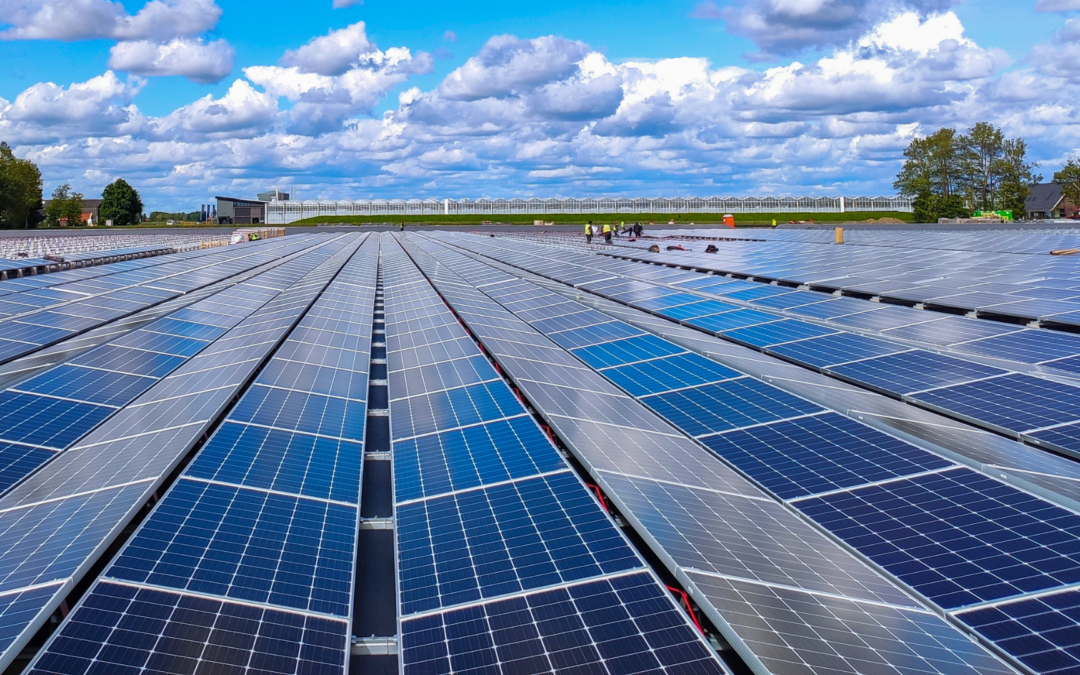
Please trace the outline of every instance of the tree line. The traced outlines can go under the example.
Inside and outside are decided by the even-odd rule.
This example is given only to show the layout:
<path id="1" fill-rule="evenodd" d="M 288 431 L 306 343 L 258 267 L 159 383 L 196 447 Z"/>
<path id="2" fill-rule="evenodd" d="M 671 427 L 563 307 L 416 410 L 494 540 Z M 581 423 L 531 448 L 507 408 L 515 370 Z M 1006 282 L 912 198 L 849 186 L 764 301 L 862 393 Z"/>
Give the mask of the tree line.
<path id="1" fill-rule="evenodd" d="M 34 227 L 43 222 L 48 226 L 55 227 L 65 224 L 81 224 L 84 197 L 81 193 L 73 191 L 69 184 L 59 185 L 53 192 L 48 205 L 43 208 L 43 184 L 41 172 L 32 161 L 15 157 L 13 150 L 6 142 L 0 142 L 0 229 L 26 229 Z M 137 191 L 123 179 L 118 179 L 107 185 L 103 192 L 99 213 L 103 221 L 112 220 L 114 225 L 133 225 L 143 221 L 143 204 Z"/>

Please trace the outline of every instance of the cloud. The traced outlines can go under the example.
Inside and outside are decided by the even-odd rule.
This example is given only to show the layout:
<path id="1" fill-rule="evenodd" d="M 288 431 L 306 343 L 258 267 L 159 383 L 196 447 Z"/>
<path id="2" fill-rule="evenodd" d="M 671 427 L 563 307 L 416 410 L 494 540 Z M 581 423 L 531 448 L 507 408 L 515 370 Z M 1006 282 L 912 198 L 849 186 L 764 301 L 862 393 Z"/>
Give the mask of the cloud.
<path id="1" fill-rule="evenodd" d="M 73 83 L 66 88 L 51 82 L 38 83 L 21 92 L 12 103 L 0 106 L 0 134 L 20 142 L 35 140 L 46 141 L 76 137 L 91 137 L 132 132 L 142 124 L 142 117 L 131 102 L 143 84 L 139 79 L 123 82 L 110 70 L 103 74 L 81 83 Z"/>
<path id="2" fill-rule="evenodd" d="M 225 78 L 232 71 L 235 55 L 234 49 L 223 40 L 204 43 L 202 39 L 177 38 L 163 44 L 144 40 L 118 43 L 110 49 L 109 67 L 144 76 L 182 76 L 199 83 L 215 83 Z"/>
<path id="3" fill-rule="evenodd" d="M 1069 19 L 1061 29 L 1057 31 L 1051 41 L 1034 47 L 1029 57 L 1029 61 L 1042 73 L 1050 76 L 1064 78 L 1075 83 L 1080 82 L 1080 19 Z"/>
<path id="4" fill-rule="evenodd" d="M 361 59 L 379 53 L 376 47 L 367 37 L 364 22 L 359 22 L 339 30 L 332 30 L 327 35 L 314 38 L 298 49 L 286 51 L 281 60 L 282 65 L 294 67 L 301 72 L 332 76 L 342 74 L 360 64 Z"/>
<path id="5" fill-rule="evenodd" d="M 458 41 L 458 37 L 454 31 L 450 30 L 445 30 L 442 40 L 445 41 L 455 43 Z"/>
<path id="6" fill-rule="evenodd" d="M 589 47 L 583 43 L 552 36 L 523 40 L 511 35 L 501 35 L 489 39 L 478 55 L 469 59 L 465 65 L 450 73 L 439 87 L 439 94 L 445 98 L 464 101 L 503 96 L 536 88 L 571 75 L 577 68 L 577 63 L 589 53 Z"/>
<path id="7" fill-rule="evenodd" d="M 222 11 L 213 0 L 151 0 L 134 15 L 128 14 L 121 3 L 108 0 L 0 0 L 0 24 L 10 25 L 0 35 L 4 40 L 52 40 L 71 41 L 91 39 L 152 40 L 162 41 L 177 37 L 188 37 L 201 34 L 213 28 L 221 17 Z"/>
<path id="8" fill-rule="evenodd" d="M 1040 12 L 1064 12 L 1080 10 L 1080 0 L 1037 0 L 1035 6 L 1035 11 Z"/>
<path id="9" fill-rule="evenodd" d="M 750 38 L 761 49 L 757 55 L 747 55 L 754 59 L 765 59 L 794 54 L 808 48 L 821 49 L 834 46 L 844 46 L 863 35 L 876 24 L 904 11 L 913 10 L 923 14 L 946 10 L 960 0 L 739 0 L 733 5 L 721 8 L 710 0 L 698 4 L 690 16 L 701 19 L 724 20 L 727 32 Z"/>
<path id="10" fill-rule="evenodd" d="M 354 6 L 359 6 L 363 4 L 363 0 L 333 0 L 332 5 L 333 9 L 341 9 L 348 8 Z"/>
<path id="11" fill-rule="evenodd" d="M 257 91 L 251 84 L 243 80 L 236 80 L 224 96 L 218 99 L 208 95 L 178 109 L 167 116 L 153 121 L 154 135 L 159 138 L 187 139 L 201 140 L 219 138 L 249 138 L 272 130 L 278 115 L 277 99 L 269 94 Z"/>

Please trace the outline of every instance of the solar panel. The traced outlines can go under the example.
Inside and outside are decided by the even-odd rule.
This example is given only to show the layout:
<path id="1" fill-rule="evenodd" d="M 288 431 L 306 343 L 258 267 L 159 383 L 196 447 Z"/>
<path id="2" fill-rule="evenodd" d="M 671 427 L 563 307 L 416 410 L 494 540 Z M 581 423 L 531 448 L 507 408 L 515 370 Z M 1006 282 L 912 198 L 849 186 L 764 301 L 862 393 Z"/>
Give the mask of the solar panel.
<path id="1" fill-rule="evenodd" d="M 157 380 L 151 377 L 145 377 L 63 364 L 18 384 L 15 390 L 31 393 L 35 393 L 73 400 L 110 406 L 122 406 L 133 400 L 142 392 L 154 384 Z"/>
<path id="2" fill-rule="evenodd" d="M 910 326 L 888 330 L 883 334 L 887 337 L 894 337 L 941 345 L 949 345 L 998 335 L 1015 334 L 1023 329 L 1019 326 L 959 317 L 943 317 Z"/>
<path id="3" fill-rule="evenodd" d="M 521 596 L 402 622 L 401 651 L 402 666 L 405 675 L 427 675 L 457 672 L 523 672 L 692 673 L 707 675 L 725 671 L 647 574 L 636 574 Z"/>
<path id="4" fill-rule="evenodd" d="M 412 437 L 503 418 L 511 415 L 524 414 L 521 405 L 503 382 L 495 381 L 391 401 L 391 433 L 395 440 Z"/>
<path id="5" fill-rule="evenodd" d="M 0 419 L 4 419 L 4 427 L 0 429 L 0 440 L 60 450 L 66 448 L 115 411 L 116 408 L 49 397 L 3 390 L 0 394 Z"/>
<path id="6" fill-rule="evenodd" d="M 723 337 L 736 342 L 760 348 L 824 336 L 837 333 L 833 330 L 795 320 L 781 320 L 761 325 L 722 332 Z"/>
<path id="7" fill-rule="evenodd" d="M 284 675 L 305 671 L 335 675 L 344 673 L 348 633 L 348 622 L 194 596 L 104 582 L 98 584 L 65 623 L 29 672 L 38 675 L 87 675 L 100 672 L 125 673 L 144 668 L 144 672 L 260 672 Z"/>
<path id="8" fill-rule="evenodd" d="M 589 326 L 553 333 L 550 338 L 559 345 L 568 349 L 608 342 L 621 341 L 643 335 L 645 333 L 622 322 L 615 322 L 606 317 L 606 322 Z"/>
<path id="9" fill-rule="evenodd" d="M 1004 603 L 991 607 L 964 612 L 956 615 L 965 623 L 1036 673 L 1062 675 L 1080 669 L 1080 593 L 1077 589 Z"/>
<path id="10" fill-rule="evenodd" d="M 918 394 L 912 398 L 923 404 L 945 410 L 952 414 L 975 420 L 982 424 L 1017 433 L 1058 425 L 1080 420 L 1080 401 L 1077 397 L 1080 389 L 1069 385 L 1021 374 L 1010 374 L 995 378 Z"/>
<path id="11" fill-rule="evenodd" d="M 571 472 L 566 472 L 399 505 L 396 515 L 402 611 L 404 615 L 635 568 L 642 564 Z"/>
<path id="12" fill-rule="evenodd" d="M 637 397 L 723 380 L 740 377 L 743 375 L 695 353 L 686 353 L 629 365 L 610 368 L 602 371 L 604 375 L 632 395 Z"/>
<path id="13" fill-rule="evenodd" d="M 838 333 L 831 335 L 769 347 L 767 351 L 805 365 L 820 368 L 907 351 L 904 346 L 870 337 L 851 333 Z"/>
<path id="14" fill-rule="evenodd" d="M 862 385 L 895 395 L 905 395 L 936 388 L 949 386 L 984 378 L 1004 375 L 1006 371 L 972 362 L 919 350 L 905 352 L 827 368 L 829 372 Z"/>
<path id="15" fill-rule="evenodd" d="M 778 317 L 767 313 L 749 309 L 740 309 L 740 310 L 704 317 L 689 319 L 682 323 L 713 333 L 777 321 Z"/>
<path id="16" fill-rule="evenodd" d="M 798 509 L 938 604 L 949 609 L 1080 582 L 1080 516 L 966 468 L 957 468 L 946 472 L 924 475 L 796 502 Z"/>
<path id="17" fill-rule="evenodd" d="M 953 466 L 952 462 L 836 413 L 830 413 L 778 422 L 703 438 L 703 443 L 783 500 L 900 477 Z"/>
<path id="18" fill-rule="evenodd" d="M 365 405 L 360 401 L 319 395 L 305 392 L 256 385 L 249 388 L 229 417 L 234 420 L 263 426 L 287 429 L 330 437 L 362 441 L 365 416 Z"/>
<path id="19" fill-rule="evenodd" d="M 685 352 L 685 350 L 655 336 L 642 334 L 641 336 L 628 338 L 616 342 L 575 349 L 570 351 L 592 368 L 601 368 L 626 364 Z"/>
<path id="20" fill-rule="evenodd" d="M 691 436 L 698 437 L 726 430 L 758 424 L 796 416 L 824 412 L 820 406 L 749 377 L 736 379 L 642 398 L 642 402 Z"/>

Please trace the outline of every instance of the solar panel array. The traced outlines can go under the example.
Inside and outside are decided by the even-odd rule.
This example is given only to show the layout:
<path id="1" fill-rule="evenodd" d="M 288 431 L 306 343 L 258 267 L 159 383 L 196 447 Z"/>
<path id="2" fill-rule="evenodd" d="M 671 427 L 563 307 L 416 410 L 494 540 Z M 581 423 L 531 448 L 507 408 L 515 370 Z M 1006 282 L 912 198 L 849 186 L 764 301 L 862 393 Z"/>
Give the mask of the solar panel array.
<path id="1" fill-rule="evenodd" d="M 405 673 L 445 673 L 497 667 L 504 672 L 595 671 L 721 673 L 726 671 L 602 510 L 436 293 L 396 243 L 383 249 L 391 434 L 394 462 L 402 668 Z"/>
<path id="2" fill-rule="evenodd" d="M 781 422 L 770 421 L 778 406 L 770 404 L 760 420 L 749 420 L 746 428 L 707 436 L 709 429 L 693 413 L 716 416 L 725 425 L 731 417 L 720 404 L 694 408 L 688 401 L 683 389 L 681 405 L 649 405 L 725 459 L 931 601 L 961 619 L 977 615 L 975 605 L 991 605 L 1005 609 L 1034 595 L 1057 591 L 1071 594 L 1080 577 L 1080 515 L 895 439 L 836 414 L 792 416 Z M 1006 641 L 987 636 L 1036 672 L 1055 672 L 1062 660 L 1056 646 L 1047 643 L 1037 650 L 1019 640 Z M 1074 635 L 1080 626 L 1070 619 L 1063 632 Z M 648 355 L 626 350 L 628 362 Z M 492 251 L 496 247 L 468 243 L 471 248 Z M 521 264 L 525 256 L 507 258 Z M 612 344 L 629 344 L 631 337 Z"/>
<path id="3" fill-rule="evenodd" d="M 954 629 L 912 596 L 824 536 L 779 503 L 602 377 L 604 373 L 651 363 L 676 359 L 675 372 L 714 373 L 716 381 L 688 386 L 676 381 L 637 380 L 651 395 L 741 382 L 741 375 L 629 326 L 608 326 L 609 317 L 422 239 L 410 248 L 422 269 L 537 409 L 674 574 L 695 594 L 695 599 L 745 659 L 763 672 L 872 672 L 873 665 L 901 672 L 1004 672 L 1011 670 Z M 888 436 L 894 446 L 904 446 L 904 462 L 884 461 L 849 468 L 856 484 L 867 481 L 859 472 L 888 471 L 904 476 L 926 471 L 919 463 L 949 466 L 948 462 Z M 591 339 L 608 334 L 610 342 L 570 349 L 584 356 L 580 362 L 525 322 L 552 327 L 552 338 L 592 327 Z M 798 420 L 831 423 L 841 432 L 847 419 L 800 401 L 792 414 Z M 874 441 L 855 437 L 832 446 L 853 456 Z M 842 624 L 860 646 L 851 650 L 828 638 Z M 761 602 L 752 599 L 776 593 L 783 588 L 783 601 Z M 802 461 L 821 466 L 827 450 Z M 471 239 L 463 244 L 480 250 L 485 246 Z M 768 425 L 768 421 L 749 422 L 744 428 Z M 705 438 L 717 431 L 703 428 Z"/>
<path id="4" fill-rule="evenodd" d="M 0 657 L 7 664 L 36 630 L 155 491 L 157 486 L 197 441 L 217 414 L 246 382 L 249 375 L 291 327 L 287 320 L 295 321 L 327 281 L 321 265 L 341 267 L 340 253 L 349 240 L 321 238 L 301 257 L 277 267 L 246 285 L 247 298 L 231 298 L 230 306 L 258 309 L 63 453 L 0 497 L 0 593 L 14 593 L 48 583 L 52 592 L 39 598 L 38 614 L 13 616 L 4 629 L 11 637 Z"/>

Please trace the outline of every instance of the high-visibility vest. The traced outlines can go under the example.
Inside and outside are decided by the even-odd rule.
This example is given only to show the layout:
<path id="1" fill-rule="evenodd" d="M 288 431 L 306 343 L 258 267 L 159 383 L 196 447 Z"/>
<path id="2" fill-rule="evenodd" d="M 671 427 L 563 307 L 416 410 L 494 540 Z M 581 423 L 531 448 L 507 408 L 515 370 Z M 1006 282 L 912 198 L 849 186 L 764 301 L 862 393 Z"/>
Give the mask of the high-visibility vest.
<path id="1" fill-rule="evenodd" d="M 611 228 L 612 227 L 608 224 L 604 224 L 602 228 L 602 232 L 606 234 L 606 233 L 610 232 Z"/>
<path id="2" fill-rule="evenodd" d="M 590 235 L 592 232 L 592 228 L 591 224 L 586 224 L 584 227 L 584 231 L 586 235 Z"/>

